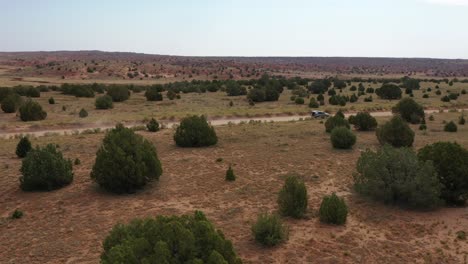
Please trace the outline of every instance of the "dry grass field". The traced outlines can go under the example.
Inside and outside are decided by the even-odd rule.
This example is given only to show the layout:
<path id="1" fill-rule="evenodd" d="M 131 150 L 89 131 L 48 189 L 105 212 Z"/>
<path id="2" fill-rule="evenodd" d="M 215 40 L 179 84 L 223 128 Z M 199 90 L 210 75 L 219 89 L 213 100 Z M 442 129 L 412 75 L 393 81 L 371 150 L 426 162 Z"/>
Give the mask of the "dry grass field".
<path id="1" fill-rule="evenodd" d="M 370 201 L 353 192 L 352 179 L 356 161 L 363 150 L 379 146 L 374 132 L 357 132 L 357 144 L 349 151 L 334 150 L 319 119 L 294 122 L 274 123 L 256 123 L 217 127 L 219 142 L 215 147 L 196 149 L 177 148 L 172 140 L 173 130 L 168 128 L 157 133 L 139 132 L 156 146 L 164 171 L 159 181 L 134 194 L 117 196 L 102 191 L 90 180 L 90 171 L 104 134 L 75 135 L 43 137 L 32 139 L 33 146 L 56 142 L 67 158 L 81 160 L 81 164 L 74 166 L 75 179 L 70 186 L 51 192 L 22 192 L 18 180 L 21 161 L 14 154 L 17 139 L 0 139 L 0 263 L 97 263 L 102 250 L 101 243 L 113 225 L 119 222 L 127 222 L 136 217 L 151 217 L 163 214 L 189 214 L 196 210 L 203 210 L 209 219 L 231 239 L 239 255 L 245 263 L 468 263 L 468 242 L 457 238 L 457 231 L 468 231 L 468 208 L 443 208 L 429 212 L 411 211 Z M 270 249 L 263 248 L 254 242 L 250 229 L 259 212 L 277 210 L 276 197 L 287 174 L 299 174 L 305 181 L 309 195 L 309 209 L 306 220 L 284 219 L 290 229 L 290 237 L 286 243 Z M 457 120 L 460 113 L 434 114 L 435 121 L 428 121 L 428 131 L 422 132 L 411 126 L 416 132 L 415 149 L 436 141 L 455 141 L 468 148 L 468 125 L 460 126 L 457 133 L 443 132 L 443 121 Z M 108 117 L 130 119 L 155 113 L 158 117 L 169 116 L 171 105 L 145 104 L 141 96 L 136 94 L 125 105 L 125 112 L 120 105 L 106 115 L 92 110 L 89 117 L 94 121 Z M 321 224 L 316 216 L 322 196 L 334 192 L 344 197 L 350 209 L 347 225 L 340 227 Z M 56 110 L 45 107 L 54 121 L 69 122 L 73 115 L 59 113 L 62 104 L 68 104 L 71 112 L 90 103 L 70 96 L 68 101 L 57 95 Z M 229 163 L 233 165 L 238 180 L 230 183 L 223 179 Z M 15 220 L 8 219 L 9 213 L 20 208 L 25 214 L 23 218 Z M 195 102 L 199 95 L 185 95 L 182 100 Z M 193 105 L 173 114 L 177 117 L 187 114 Z M 291 104 L 291 110 L 301 108 Z M 7 122 L 17 124 L 12 117 Z M 2 113 L 2 124 L 7 121 Z M 213 98 L 224 96 L 216 93 Z M 386 119 L 378 118 L 379 124 Z M 266 108 L 261 111 L 276 111 Z M 280 102 L 285 103 L 284 94 Z M 47 100 L 45 95 L 39 100 Z M 138 113 L 132 112 L 141 107 Z"/>

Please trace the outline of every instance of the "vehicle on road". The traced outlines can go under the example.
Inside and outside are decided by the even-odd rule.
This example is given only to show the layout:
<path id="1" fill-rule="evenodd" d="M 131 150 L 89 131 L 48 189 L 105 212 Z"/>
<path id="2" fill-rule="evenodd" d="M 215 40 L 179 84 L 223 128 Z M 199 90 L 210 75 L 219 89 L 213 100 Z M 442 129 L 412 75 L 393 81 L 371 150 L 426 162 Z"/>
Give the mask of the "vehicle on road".
<path id="1" fill-rule="evenodd" d="M 327 112 L 314 110 L 315 111 L 311 111 L 311 116 L 315 118 L 323 118 L 321 119 L 327 118 L 331 115 L 328 113 Z"/>

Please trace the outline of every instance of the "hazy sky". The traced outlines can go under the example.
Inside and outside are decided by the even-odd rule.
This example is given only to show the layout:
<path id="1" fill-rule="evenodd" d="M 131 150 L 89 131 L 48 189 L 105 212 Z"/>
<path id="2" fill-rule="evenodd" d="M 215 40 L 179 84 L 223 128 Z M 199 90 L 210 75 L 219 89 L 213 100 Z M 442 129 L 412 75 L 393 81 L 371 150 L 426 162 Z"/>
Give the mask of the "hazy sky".
<path id="1" fill-rule="evenodd" d="M 280 0 L 235 0 L 231 1 L 213 0 L 168 0 L 164 1 L 152 0 L 0 0 L 0 51 L 79 50 L 128 51 L 158 54 L 216 56 L 345 56 L 468 58 L 468 0 Z"/>

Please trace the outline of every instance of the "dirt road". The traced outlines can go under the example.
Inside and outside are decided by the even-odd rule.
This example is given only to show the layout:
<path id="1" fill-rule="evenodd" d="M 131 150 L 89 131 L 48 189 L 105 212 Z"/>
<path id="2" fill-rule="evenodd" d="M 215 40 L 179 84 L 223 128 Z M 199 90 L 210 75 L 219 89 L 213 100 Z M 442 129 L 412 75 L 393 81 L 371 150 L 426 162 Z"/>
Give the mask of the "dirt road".
<path id="1" fill-rule="evenodd" d="M 98 129 L 103 130 L 109 129 L 115 127 L 115 124 L 95 124 L 91 123 L 89 124 L 70 125 L 69 127 L 53 129 L 41 128 L 35 128 L 12 130 L 4 130 L 0 131 L 0 138 L 13 138 L 17 136 L 26 135 L 34 137 L 39 137 L 53 134 L 54 135 L 64 135 L 77 133 L 81 133 L 85 131 Z M 289 116 L 258 117 L 234 118 L 225 118 L 208 120 L 214 126 L 219 126 L 231 124 L 237 124 L 243 122 L 255 121 L 268 122 L 280 122 L 295 121 L 310 117 L 309 115 L 293 115 Z M 376 112 L 371 112 L 369 113 L 375 117 L 385 117 L 393 115 L 390 111 L 380 111 Z M 133 122 L 129 123 L 124 123 L 125 126 L 130 127 L 143 126 L 144 122 Z M 165 128 L 172 128 L 173 126 L 178 124 L 178 122 L 167 122 L 161 121 Z M 425 110 L 426 115 L 427 114 L 439 113 L 438 109 Z M 345 113 L 345 116 L 348 117 L 354 113 Z M 457 111 L 468 111 L 468 109 L 457 109 Z M 448 109 L 443 111 L 448 112 Z"/>

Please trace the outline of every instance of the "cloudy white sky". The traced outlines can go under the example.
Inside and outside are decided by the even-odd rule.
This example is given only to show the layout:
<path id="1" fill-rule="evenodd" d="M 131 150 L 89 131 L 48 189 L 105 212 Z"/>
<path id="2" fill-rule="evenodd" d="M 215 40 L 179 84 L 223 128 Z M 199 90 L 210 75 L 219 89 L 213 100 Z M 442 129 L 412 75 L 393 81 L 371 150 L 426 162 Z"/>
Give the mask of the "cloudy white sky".
<path id="1" fill-rule="evenodd" d="M 73 50 L 129 51 L 160 54 L 214 56 L 345 56 L 400 57 L 468 58 L 468 0 L 264 0 L 234 0 L 230 1 L 208 0 L 191 1 L 187 0 L 157 1 L 147 0 L 132 1 L 120 0 L 88 0 L 72 1 L 50 0 L 0 0 L 0 51 Z"/>

